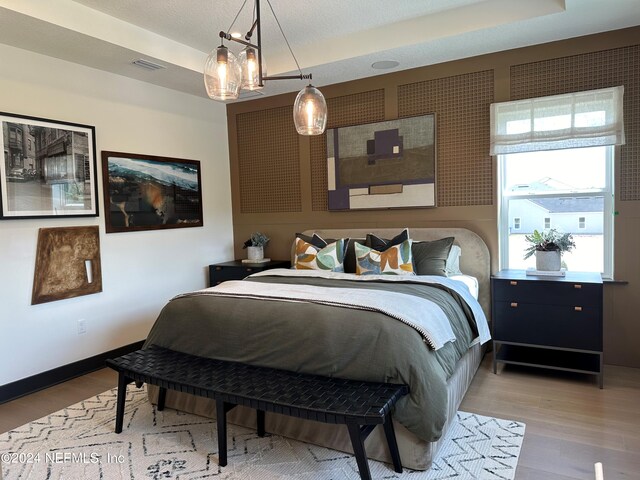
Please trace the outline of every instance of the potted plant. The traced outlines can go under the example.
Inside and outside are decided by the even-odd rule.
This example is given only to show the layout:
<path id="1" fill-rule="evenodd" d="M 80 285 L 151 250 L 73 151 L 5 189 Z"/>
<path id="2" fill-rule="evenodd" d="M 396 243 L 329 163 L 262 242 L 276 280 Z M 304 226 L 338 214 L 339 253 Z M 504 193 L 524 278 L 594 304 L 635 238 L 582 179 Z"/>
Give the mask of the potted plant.
<path id="1" fill-rule="evenodd" d="M 529 245 L 525 250 L 524 260 L 536 254 L 536 269 L 542 271 L 559 271 L 561 268 L 561 256 L 563 252 L 569 252 L 575 247 L 575 243 L 571 234 L 569 233 L 562 234 L 555 229 L 540 232 L 536 230 L 530 235 L 525 235 L 525 240 Z"/>
<path id="2" fill-rule="evenodd" d="M 264 248 L 268 243 L 270 239 L 267 236 L 260 232 L 256 232 L 250 235 L 252 236 L 244 244 L 243 248 L 247 248 L 247 259 L 256 261 L 264 259 Z"/>

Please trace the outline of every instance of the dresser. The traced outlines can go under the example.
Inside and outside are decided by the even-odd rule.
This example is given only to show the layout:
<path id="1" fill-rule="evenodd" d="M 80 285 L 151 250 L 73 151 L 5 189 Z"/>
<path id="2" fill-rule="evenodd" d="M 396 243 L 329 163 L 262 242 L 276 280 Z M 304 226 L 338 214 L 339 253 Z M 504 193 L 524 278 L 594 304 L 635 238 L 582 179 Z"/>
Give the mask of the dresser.
<path id="1" fill-rule="evenodd" d="M 563 277 L 539 276 L 528 276 L 523 270 L 504 270 L 491 277 L 492 303 L 493 371 L 497 374 L 497 364 L 501 362 L 597 375 L 600 388 L 603 388 L 603 365 L 602 356 L 603 334 L 603 282 L 599 273 L 569 272 Z"/>
<path id="2" fill-rule="evenodd" d="M 254 273 L 276 268 L 290 268 L 290 261 L 278 260 L 271 260 L 268 262 L 252 264 L 244 263 L 240 260 L 231 261 L 209 265 L 209 285 L 214 286 L 219 284 L 224 281 L 233 280 L 241 280 Z"/>

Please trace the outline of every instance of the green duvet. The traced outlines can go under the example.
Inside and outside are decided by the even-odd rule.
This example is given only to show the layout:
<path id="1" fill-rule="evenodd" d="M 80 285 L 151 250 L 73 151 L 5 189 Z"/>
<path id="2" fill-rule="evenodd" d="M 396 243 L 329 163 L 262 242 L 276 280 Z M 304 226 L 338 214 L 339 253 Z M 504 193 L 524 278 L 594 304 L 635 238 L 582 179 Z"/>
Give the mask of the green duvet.
<path id="1" fill-rule="evenodd" d="M 476 335 L 475 324 L 467 306 L 456 293 L 444 287 L 412 283 L 361 282 L 320 278 L 262 276 L 244 281 L 303 284 L 335 288 L 345 287 L 391 291 L 423 297 L 438 304 L 450 320 L 456 339 L 435 352 L 427 346 L 419 333 L 409 326 L 382 313 L 310 303 L 198 295 L 177 297 L 165 306 L 147 338 L 146 345 L 152 344 L 201 356 L 308 373 L 354 379 L 409 384 L 410 394 L 398 402 L 394 417 L 422 440 L 434 441 L 439 438 L 446 421 L 447 401 L 446 382 L 453 372 L 457 362 L 467 351 Z"/>

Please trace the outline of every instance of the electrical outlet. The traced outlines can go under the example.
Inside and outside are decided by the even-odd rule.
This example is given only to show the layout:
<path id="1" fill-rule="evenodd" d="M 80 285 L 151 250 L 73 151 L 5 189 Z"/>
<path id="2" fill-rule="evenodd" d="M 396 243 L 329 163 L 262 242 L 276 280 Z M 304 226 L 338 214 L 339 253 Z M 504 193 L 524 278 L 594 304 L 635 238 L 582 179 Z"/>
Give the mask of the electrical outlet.
<path id="1" fill-rule="evenodd" d="M 77 322 L 77 331 L 78 335 L 85 334 L 87 330 L 86 329 L 86 323 L 85 319 L 79 319 Z"/>

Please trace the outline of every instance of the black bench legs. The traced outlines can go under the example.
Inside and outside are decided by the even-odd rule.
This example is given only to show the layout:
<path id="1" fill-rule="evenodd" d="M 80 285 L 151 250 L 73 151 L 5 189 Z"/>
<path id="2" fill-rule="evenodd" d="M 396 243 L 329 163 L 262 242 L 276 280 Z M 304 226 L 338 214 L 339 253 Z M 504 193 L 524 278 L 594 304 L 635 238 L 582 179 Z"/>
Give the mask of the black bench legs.
<path id="1" fill-rule="evenodd" d="M 371 475 L 364 445 L 365 440 L 377 425 L 367 425 L 363 426 L 353 423 L 347 423 L 348 429 L 360 475 L 362 480 L 371 480 Z M 402 473 L 403 470 L 396 440 L 391 413 L 385 416 L 383 425 L 388 446 L 393 463 L 394 469 L 397 473 Z"/>
<path id="2" fill-rule="evenodd" d="M 116 418 L 115 433 L 120 434 L 122 431 L 125 405 L 127 385 L 133 381 L 133 380 L 127 377 L 123 372 L 119 372 L 118 381 L 117 403 L 116 414 Z"/>

